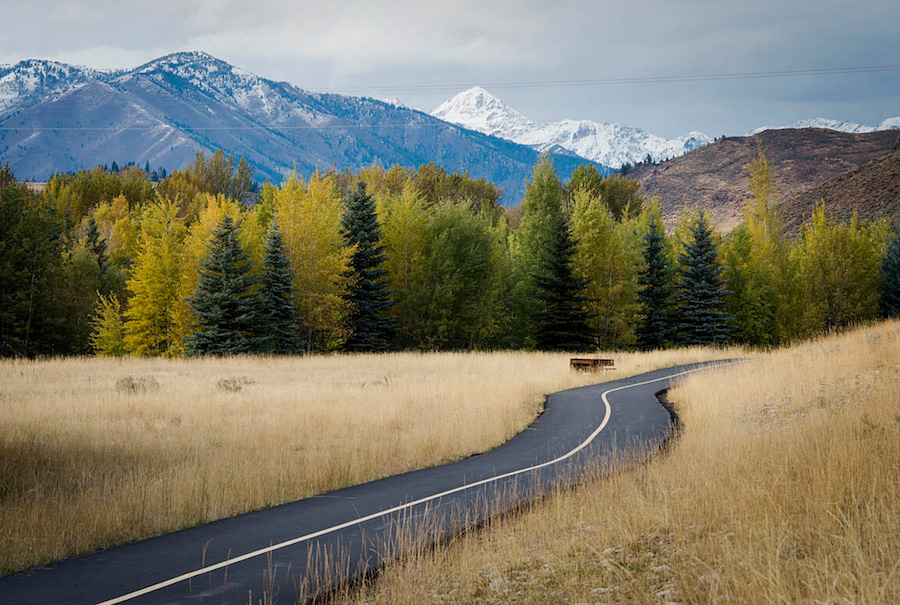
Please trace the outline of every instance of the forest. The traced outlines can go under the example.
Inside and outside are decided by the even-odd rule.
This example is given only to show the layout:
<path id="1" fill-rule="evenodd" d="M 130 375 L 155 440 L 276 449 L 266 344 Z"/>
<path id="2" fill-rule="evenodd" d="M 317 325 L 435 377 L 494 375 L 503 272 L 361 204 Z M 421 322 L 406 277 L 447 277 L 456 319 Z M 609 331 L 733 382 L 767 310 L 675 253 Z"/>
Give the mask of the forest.
<path id="1" fill-rule="evenodd" d="M 900 236 L 888 221 L 835 223 L 821 203 L 795 239 L 784 237 L 776 205 L 776 180 L 762 150 L 748 168 L 748 193 L 741 224 L 726 236 L 716 232 L 701 209 L 683 213 L 671 234 L 664 231 L 659 201 L 642 199 L 636 182 L 621 176 L 604 177 L 587 164 L 562 183 L 546 154 L 538 161 L 519 208 L 507 211 L 498 204 L 501 192 L 490 183 L 428 164 L 417 169 L 370 167 L 355 173 L 330 170 L 258 186 L 252 165 L 221 153 L 198 153 L 191 165 L 168 174 L 126 165 L 56 175 L 36 194 L 4 167 L 0 177 L 0 356 L 27 358 L 64 355 L 165 356 L 404 350 L 624 350 L 738 343 L 766 349 L 900 312 Z"/>

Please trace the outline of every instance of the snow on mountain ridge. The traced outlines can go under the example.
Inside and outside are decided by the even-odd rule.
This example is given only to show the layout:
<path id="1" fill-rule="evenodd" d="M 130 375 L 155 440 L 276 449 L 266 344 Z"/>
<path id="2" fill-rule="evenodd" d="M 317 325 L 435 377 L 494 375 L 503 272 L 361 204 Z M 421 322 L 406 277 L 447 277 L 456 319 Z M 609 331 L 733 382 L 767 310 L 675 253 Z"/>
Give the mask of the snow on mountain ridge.
<path id="1" fill-rule="evenodd" d="M 11 65 L 0 66 L 0 114 L 10 111 L 36 97 L 57 97 L 92 80 L 109 77 L 113 72 L 109 72 L 71 65 L 49 60 L 30 59 Z"/>
<path id="2" fill-rule="evenodd" d="M 530 146 L 543 151 L 555 147 L 560 147 L 587 159 L 616 168 L 626 163 L 642 162 L 648 154 L 655 160 L 678 156 L 713 140 L 701 132 L 692 132 L 683 137 L 669 139 L 648 133 L 640 129 L 617 123 L 565 119 L 557 122 L 538 124 L 504 103 L 482 88 L 477 86 L 458 94 L 431 112 L 434 117 L 474 130 Z"/>
<path id="3" fill-rule="evenodd" d="M 476 86 L 456 95 L 430 113 L 433 117 L 490 135 L 512 140 L 531 131 L 539 125 L 505 104 L 481 87 Z"/>
<path id="4" fill-rule="evenodd" d="M 869 133 L 879 131 L 895 129 L 900 129 L 900 116 L 883 120 L 879 125 L 875 127 L 859 124 L 854 122 L 822 118 L 805 119 L 786 126 L 777 126 L 769 125 L 758 128 L 749 133 L 751 136 L 767 130 L 774 130 L 800 128 L 820 128 L 838 131 L 848 133 Z"/>

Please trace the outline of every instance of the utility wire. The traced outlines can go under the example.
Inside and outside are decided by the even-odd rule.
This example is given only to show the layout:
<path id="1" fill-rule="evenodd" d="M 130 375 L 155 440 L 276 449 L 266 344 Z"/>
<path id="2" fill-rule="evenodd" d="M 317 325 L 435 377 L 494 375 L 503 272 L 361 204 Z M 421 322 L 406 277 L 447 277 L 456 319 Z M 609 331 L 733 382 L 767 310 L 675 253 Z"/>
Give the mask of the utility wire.
<path id="1" fill-rule="evenodd" d="M 692 82 L 790 77 L 893 72 L 900 71 L 900 64 L 888 65 L 794 70 L 685 75 L 612 78 L 594 79 L 505 82 L 483 83 L 479 85 L 496 89 L 608 85 L 683 82 Z M 361 90 L 372 90 L 379 91 L 386 90 L 409 91 L 450 90 L 468 89 L 475 85 L 469 84 L 402 85 L 380 86 L 330 87 L 319 89 L 324 92 L 331 92 Z"/>

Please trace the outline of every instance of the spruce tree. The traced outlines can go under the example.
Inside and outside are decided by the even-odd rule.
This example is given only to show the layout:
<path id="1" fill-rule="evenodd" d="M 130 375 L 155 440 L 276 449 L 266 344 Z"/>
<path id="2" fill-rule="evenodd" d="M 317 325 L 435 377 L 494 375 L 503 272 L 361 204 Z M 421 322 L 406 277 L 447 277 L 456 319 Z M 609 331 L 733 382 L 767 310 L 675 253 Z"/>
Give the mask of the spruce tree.
<path id="1" fill-rule="evenodd" d="M 679 343 L 690 346 L 701 345 L 723 344 L 731 339 L 732 331 L 731 318 L 727 311 L 725 280 L 721 276 L 724 270 L 718 259 L 718 253 L 712 237 L 712 229 L 702 212 L 691 228 L 692 239 L 685 247 L 679 258 L 680 268 L 677 289 L 677 297 L 679 302 L 677 335 Z"/>
<path id="2" fill-rule="evenodd" d="M 673 303 L 672 280 L 672 271 L 665 249 L 665 236 L 662 226 L 658 224 L 655 215 L 650 218 L 647 232 L 644 238 L 642 251 L 644 264 L 639 273 L 638 280 L 642 320 L 636 330 L 639 344 L 645 350 L 659 349 L 664 347 L 671 341 L 673 334 L 673 324 L 672 309 Z"/>
<path id="3" fill-rule="evenodd" d="M 257 352 L 259 343 L 256 333 L 256 324 L 258 317 L 258 300 L 256 280 L 250 272 L 249 257 L 240 246 L 238 227 L 230 216 L 225 216 L 212 234 L 206 258 L 200 262 L 198 283 L 194 295 L 187 301 L 195 317 L 194 331 L 185 338 L 186 348 L 190 354 L 222 355 L 247 354 Z"/>
<path id="4" fill-rule="evenodd" d="M 90 216 L 84 230 L 84 237 L 88 251 L 92 253 L 97 261 L 101 272 L 105 271 L 108 261 L 106 242 L 101 239 L 99 230 L 94 217 Z"/>
<path id="5" fill-rule="evenodd" d="M 591 333 L 588 321 L 590 316 L 582 307 L 583 299 L 581 295 L 588 281 L 577 276 L 573 272 L 572 261 L 575 251 L 575 244 L 564 221 L 559 221 L 550 235 L 540 272 L 534 276 L 534 282 L 538 307 L 534 318 L 536 327 L 535 339 L 538 350 L 555 351 L 581 351 L 590 348 Z"/>
<path id="6" fill-rule="evenodd" d="M 293 274 L 288 257 L 287 250 L 277 216 L 271 222 L 266 235 L 260 289 L 260 313 L 258 326 L 261 339 L 261 352 L 275 354 L 296 354 L 302 351 L 304 344 L 299 337 L 299 321 L 293 298 Z"/>
<path id="7" fill-rule="evenodd" d="M 894 223 L 893 233 L 888 245 L 881 267 L 881 275 L 883 279 L 883 283 L 880 302 L 882 311 L 885 317 L 900 317 L 900 220 Z"/>
<path id="8" fill-rule="evenodd" d="M 375 202 L 372 196 L 367 194 L 365 184 L 360 181 L 356 190 L 351 192 L 347 197 L 341 221 L 341 229 L 346 245 L 355 248 L 350 264 L 352 282 L 346 299 L 351 307 L 349 322 L 351 333 L 344 345 L 346 351 L 373 352 L 388 350 L 396 329 L 396 319 L 383 314 L 394 305 L 389 296 L 388 283 L 383 265 L 385 258 L 380 226 L 377 218 Z"/>

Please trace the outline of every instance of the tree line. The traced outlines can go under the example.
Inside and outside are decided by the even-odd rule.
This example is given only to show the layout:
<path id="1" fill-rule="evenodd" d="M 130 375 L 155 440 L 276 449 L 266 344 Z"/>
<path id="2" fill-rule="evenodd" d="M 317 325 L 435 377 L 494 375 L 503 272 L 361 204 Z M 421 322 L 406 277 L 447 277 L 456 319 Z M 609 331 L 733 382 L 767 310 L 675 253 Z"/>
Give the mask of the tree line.
<path id="1" fill-rule="evenodd" d="M 677 345 L 743 343 L 766 348 L 900 312 L 900 239 L 887 221 L 834 223 L 821 204 L 795 240 L 784 239 L 775 203 L 775 179 L 762 151 L 749 166 L 749 196 L 742 223 L 725 237 L 715 232 L 703 211 L 684 212 L 671 235 L 665 232 L 658 201 L 643 199 L 633 179 L 600 176 L 594 167 L 581 166 L 565 184 L 557 176 L 548 155 L 540 158 L 519 208 L 508 212 L 498 205 L 501 191 L 464 173 L 449 174 L 432 163 L 416 169 L 370 167 L 357 172 L 316 172 L 307 179 L 293 175 L 279 185 L 254 183 L 252 165 L 221 154 L 199 154 L 188 167 L 161 178 L 131 166 L 115 172 L 103 168 L 55 176 L 40 195 L 32 193 L 5 167 L 0 176 L 0 356 L 29 356 L 77 354 L 169 356 L 242 353 L 285 354 L 315 351 L 452 350 L 510 348 L 561 350 L 659 348 Z"/>

